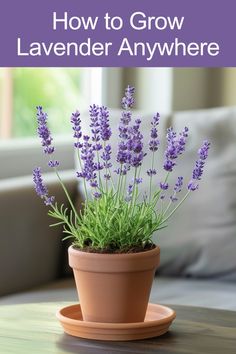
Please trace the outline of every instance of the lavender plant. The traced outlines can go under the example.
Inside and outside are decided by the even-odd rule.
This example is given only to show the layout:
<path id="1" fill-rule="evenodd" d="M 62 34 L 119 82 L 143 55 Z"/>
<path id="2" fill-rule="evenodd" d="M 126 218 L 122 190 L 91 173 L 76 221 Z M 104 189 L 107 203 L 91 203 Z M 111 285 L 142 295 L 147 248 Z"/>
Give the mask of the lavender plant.
<path id="1" fill-rule="evenodd" d="M 76 209 L 64 184 L 60 177 L 58 170 L 59 162 L 53 158 L 55 149 L 52 143 L 52 137 L 47 125 L 47 115 L 41 107 L 37 107 L 38 132 L 45 154 L 49 156 L 48 164 L 55 172 L 69 202 L 70 208 L 65 208 L 64 205 L 58 206 L 54 196 L 50 196 L 47 188 L 44 184 L 40 167 L 35 168 L 33 172 L 33 179 L 37 193 L 50 208 L 48 214 L 57 221 L 50 226 L 63 225 L 63 231 L 66 235 L 64 239 L 71 238 L 74 246 L 83 249 L 98 252 L 129 252 L 133 250 L 141 250 L 153 246 L 152 236 L 154 232 L 167 226 L 167 222 L 188 196 L 192 192 L 198 189 L 210 146 L 209 141 L 204 141 L 198 152 L 198 157 L 193 170 L 192 176 L 185 187 L 186 191 L 183 197 L 179 198 L 180 193 L 184 187 L 184 181 L 182 176 L 178 177 L 172 189 L 168 181 L 169 175 L 176 167 L 178 158 L 185 150 L 188 134 L 187 126 L 178 135 L 171 127 L 167 131 L 163 168 L 166 173 L 164 180 L 159 180 L 155 161 L 160 142 L 158 135 L 158 128 L 160 117 L 159 112 L 154 115 L 150 124 L 150 139 L 147 152 L 145 152 L 140 118 L 133 119 L 131 111 L 134 105 L 134 88 L 129 86 L 125 89 L 125 95 L 122 100 L 122 112 L 118 130 L 119 139 L 117 151 L 112 151 L 110 140 L 112 134 L 109 121 L 108 107 L 93 105 L 89 108 L 91 135 L 83 134 L 81 127 L 81 120 L 79 111 L 72 113 L 71 120 L 75 147 L 78 159 L 79 169 L 76 173 L 77 178 L 82 182 L 85 194 L 84 206 L 80 211 Z M 146 176 L 149 180 L 148 189 L 142 194 L 139 189 L 143 181 L 140 177 L 144 159 L 148 153 L 152 154 L 150 167 L 146 172 Z M 112 152 L 116 157 L 116 164 L 112 163 Z"/>

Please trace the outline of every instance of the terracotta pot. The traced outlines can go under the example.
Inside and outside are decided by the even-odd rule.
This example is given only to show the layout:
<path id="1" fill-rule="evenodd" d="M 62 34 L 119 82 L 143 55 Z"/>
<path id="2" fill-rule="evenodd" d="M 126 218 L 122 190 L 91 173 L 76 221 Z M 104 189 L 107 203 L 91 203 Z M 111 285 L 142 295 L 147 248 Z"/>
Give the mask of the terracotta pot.
<path id="1" fill-rule="evenodd" d="M 77 289 L 79 296 L 83 319 L 84 321 L 100 322 L 121 323 L 140 322 L 144 321 L 148 303 L 151 288 L 155 271 L 160 261 L 160 250 L 158 246 L 153 249 L 145 252 L 125 254 L 104 254 L 83 252 L 76 249 L 71 246 L 69 249 L 69 264 L 73 269 Z"/>

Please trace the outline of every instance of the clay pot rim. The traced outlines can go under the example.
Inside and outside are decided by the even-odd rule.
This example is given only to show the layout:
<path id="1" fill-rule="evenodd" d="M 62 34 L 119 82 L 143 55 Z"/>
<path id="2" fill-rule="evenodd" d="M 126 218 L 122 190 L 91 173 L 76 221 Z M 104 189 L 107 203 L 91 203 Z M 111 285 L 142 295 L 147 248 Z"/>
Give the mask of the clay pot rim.
<path id="1" fill-rule="evenodd" d="M 80 255 L 80 257 L 88 258 L 89 257 L 95 259 L 93 258 L 98 258 L 102 259 L 110 257 L 114 259 L 129 258 L 135 259 L 133 258 L 145 258 L 149 256 L 160 254 L 160 248 L 157 244 L 153 249 L 139 252 L 127 253 L 101 253 L 81 251 L 77 249 L 73 247 L 75 246 L 71 245 L 68 250 L 70 254 L 77 255 L 75 254 Z"/>
<path id="2" fill-rule="evenodd" d="M 70 246 L 68 250 L 69 256 L 69 265 L 74 269 L 81 270 L 94 273 L 116 273 L 137 272 L 150 270 L 155 268 L 159 265 L 160 257 L 160 248 L 157 246 L 150 250 L 141 252 L 133 253 L 123 253 L 119 254 L 103 253 L 94 253 L 81 251 Z"/>

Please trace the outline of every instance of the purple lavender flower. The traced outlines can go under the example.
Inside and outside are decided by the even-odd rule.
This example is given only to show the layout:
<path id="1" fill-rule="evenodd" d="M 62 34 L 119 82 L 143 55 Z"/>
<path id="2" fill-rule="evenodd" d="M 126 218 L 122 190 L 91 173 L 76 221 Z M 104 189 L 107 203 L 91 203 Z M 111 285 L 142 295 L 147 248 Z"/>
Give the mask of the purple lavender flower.
<path id="1" fill-rule="evenodd" d="M 129 125 L 131 121 L 131 112 L 129 111 L 133 106 L 134 102 L 134 98 L 133 96 L 135 91 L 133 87 L 128 86 L 125 91 L 125 97 L 123 97 L 122 102 L 122 106 L 124 110 L 122 113 L 122 115 L 119 126 L 119 136 L 121 140 L 118 145 L 118 150 L 116 159 L 118 163 L 122 165 L 126 165 L 126 169 L 122 168 L 124 167 L 116 169 L 115 172 L 119 174 L 126 174 L 129 168 L 131 157 L 131 153 L 129 148 L 128 150 L 128 145 L 130 145 L 129 139 L 130 141 L 132 133 L 130 132 L 134 129 L 129 126 Z"/>
<path id="2" fill-rule="evenodd" d="M 132 198 L 133 188 L 134 188 L 134 184 L 129 184 L 128 187 L 127 191 L 127 195 L 125 199 L 126 202 L 130 202 Z"/>
<path id="3" fill-rule="evenodd" d="M 161 190 L 167 190 L 169 187 L 168 183 L 164 182 L 160 182 L 160 186 Z"/>
<path id="4" fill-rule="evenodd" d="M 152 139 L 151 141 L 150 139 L 149 145 L 149 149 L 154 152 L 155 151 L 157 151 L 158 150 L 159 142 L 158 140 Z"/>
<path id="5" fill-rule="evenodd" d="M 173 171 L 173 167 L 177 164 L 172 161 L 167 159 L 164 161 L 164 163 L 163 167 L 166 171 L 171 172 Z"/>
<path id="6" fill-rule="evenodd" d="M 175 195 L 171 195 L 170 198 L 170 199 L 172 202 L 176 202 L 178 199 Z"/>
<path id="7" fill-rule="evenodd" d="M 127 192 L 128 196 L 132 194 L 133 192 L 133 188 L 134 190 L 135 185 L 138 185 L 142 183 L 143 181 L 143 179 L 139 177 L 134 178 L 136 179 L 132 179 L 132 185 L 131 182 L 128 186 L 128 188 Z"/>
<path id="8" fill-rule="evenodd" d="M 38 196 L 43 197 L 47 196 L 48 194 L 48 190 L 46 186 L 43 182 L 41 171 L 41 169 L 42 168 L 38 167 L 33 170 L 33 180 L 35 185 L 35 189 Z"/>
<path id="9" fill-rule="evenodd" d="M 91 186 L 93 187 L 97 187 L 98 185 L 96 180 L 97 176 L 95 172 L 97 167 L 94 162 L 94 156 L 95 158 L 94 150 L 92 145 L 89 141 L 90 137 L 84 134 L 83 139 L 83 145 L 81 149 L 81 159 L 84 163 L 83 169 L 81 172 L 77 172 L 77 177 L 80 178 L 85 178 L 87 182 L 88 181 L 89 181 Z"/>
<path id="10" fill-rule="evenodd" d="M 99 171 L 101 171 L 104 167 L 104 165 L 102 163 L 98 162 L 94 162 L 94 170 Z"/>
<path id="11" fill-rule="evenodd" d="M 128 86 L 125 91 L 125 97 L 122 98 L 122 105 L 123 109 L 128 110 L 132 108 L 134 104 L 134 99 L 133 94 L 134 96 L 135 91 L 134 87 L 132 87 L 128 85 Z"/>
<path id="12" fill-rule="evenodd" d="M 205 162 L 208 156 L 208 152 L 210 147 L 210 143 L 208 141 L 204 141 L 202 146 L 199 150 L 198 152 L 199 158 L 196 162 L 192 177 L 195 180 L 201 180 L 201 177 L 203 173 L 203 170 Z"/>
<path id="13" fill-rule="evenodd" d="M 80 139 L 82 137 L 81 126 L 80 112 L 77 109 L 73 114 L 72 112 L 71 118 L 72 128 L 74 131 L 74 138 Z"/>
<path id="14" fill-rule="evenodd" d="M 90 116 L 90 121 L 91 121 L 90 125 L 92 134 L 93 148 L 96 151 L 98 151 L 102 149 L 102 145 L 99 143 L 100 139 L 100 133 L 99 114 L 99 106 L 95 105 L 91 105 L 89 110 Z"/>
<path id="15" fill-rule="evenodd" d="M 153 152 L 157 151 L 160 143 L 158 139 L 157 127 L 159 124 L 159 120 L 160 116 L 159 113 L 155 113 L 157 114 L 153 117 L 151 124 L 152 128 L 151 129 L 151 140 L 149 142 L 149 149 Z"/>
<path id="16" fill-rule="evenodd" d="M 177 182 L 175 184 L 174 190 L 177 194 L 178 193 L 182 190 L 183 182 L 183 177 L 181 176 L 177 178 Z"/>
<path id="17" fill-rule="evenodd" d="M 147 175 L 150 177 L 157 174 L 157 173 L 156 169 L 150 169 L 148 170 L 147 171 Z"/>
<path id="18" fill-rule="evenodd" d="M 44 112 L 42 107 L 40 106 L 37 107 L 37 115 L 38 127 L 37 131 L 40 138 L 41 138 L 41 142 L 44 149 L 44 153 L 49 155 L 53 153 L 55 149 L 51 144 L 53 139 L 52 140 L 51 134 L 47 126 L 47 121 L 48 117 L 47 113 Z"/>
<path id="19" fill-rule="evenodd" d="M 120 121 L 119 130 L 119 137 L 125 141 L 129 138 L 129 132 L 130 128 L 129 125 L 131 121 L 131 112 L 129 111 L 123 111 L 122 114 Z"/>
<path id="20" fill-rule="evenodd" d="M 202 160 L 206 160 L 208 156 L 208 152 L 210 147 L 210 144 L 206 139 L 203 143 L 202 147 L 198 150 L 199 158 Z"/>
<path id="21" fill-rule="evenodd" d="M 196 161 L 195 166 L 193 170 L 192 176 L 192 180 L 188 183 L 188 190 L 193 191 L 195 191 L 197 188 L 198 190 L 198 185 L 196 181 L 201 179 L 203 173 L 205 162 L 208 156 L 208 152 L 210 147 L 210 143 L 208 141 L 204 141 L 202 146 L 198 151 L 199 159 Z"/>
<path id="22" fill-rule="evenodd" d="M 128 189 L 128 191 L 127 191 L 129 195 L 132 194 L 134 185 L 133 184 L 129 184 Z"/>
<path id="23" fill-rule="evenodd" d="M 101 198 L 102 194 L 98 192 L 96 192 L 93 194 L 96 199 L 97 199 Z"/>
<path id="24" fill-rule="evenodd" d="M 100 114 L 99 118 L 100 118 L 99 122 L 100 126 L 100 131 L 101 139 L 104 141 L 106 141 L 110 139 L 111 135 L 111 130 L 109 122 L 109 112 L 107 108 L 108 107 L 103 106 L 101 107 L 100 108 Z"/>
<path id="25" fill-rule="evenodd" d="M 137 168 L 141 166 L 142 164 L 143 159 L 145 155 L 144 154 L 142 151 L 141 153 L 137 154 L 135 154 L 132 158 L 131 162 L 131 166 Z"/>
<path id="26" fill-rule="evenodd" d="M 133 167 L 137 168 L 137 167 L 141 166 L 143 159 L 146 155 L 143 151 L 143 136 L 140 131 L 140 127 L 141 121 L 140 119 L 136 119 L 134 124 L 130 130 L 130 136 L 127 142 L 127 148 L 130 153 L 128 156 L 129 158 L 127 162 Z"/>
<path id="27" fill-rule="evenodd" d="M 94 156 L 95 156 L 92 148 L 92 144 L 89 141 L 89 137 L 87 136 L 83 136 L 83 140 L 84 140 L 82 149 L 81 150 L 81 159 L 83 160 L 84 164 L 84 173 L 86 180 L 88 180 L 92 179 L 94 170 L 95 170 L 94 163 Z"/>
<path id="28" fill-rule="evenodd" d="M 118 147 L 118 151 L 116 160 L 121 164 L 129 163 L 131 156 L 131 154 L 129 150 L 128 152 L 127 146 L 127 142 L 123 141 L 119 142 Z"/>
<path id="29" fill-rule="evenodd" d="M 47 124 L 48 114 L 44 112 L 42 107 L 38 105 L 37 110 L 37 115 L 38 127 L 37 131 L 39 136 L 41 139 L 41 143 L 44 149 L 44 153 L 50 155 L 54 154 L 55 149 L 52 145 L 52 140 L 51 134 L 48 128 Z M 55 167 L 59 166 L 59 162 L 56 160 L 51 160 L 47 163 L 49 167 Z"/>
<path id="30" fill-rule="evenodd" d="M 117 169 L 113 171 L 119 175 L 126 175 L 129 170 L 130 170 L 130 166 L 124 165 L 123 164 L 121 168 L 117 168 Z"/>
<path id="31" fill-rule="evenodd" d="M 78 141 L 74 143 L 74 147 L 78 149 L 81 149 L 83 145 L 80 141 Z"/>
<path id="32" fill-rule="evenodd" d="M 203 173 L 203 170 L 205 162 L 203 160 L 199 159 L 200 160 L 196 161 L 195 167 L 192 174 L 192 178 L 195 180 L 201 180 L 201 177 Z"/>
<path id="33" fill-rule="evenodd" d="M 177 146 L 178 152 L 179 155 L 183 153 L 185 151 L 186 139 L 188 137 L 188 133 L 189 129 L 186 127 L 185 127 L 182 132 L 179 133 L 179 138 L 177 142 Z"/>
<path id="34" fill-rule="evenodd" d="M 77 142 L 74 143 L 74 145 L 76 148 L 80 148 L 82 147 L 82 143 L 78 140 L 80 140 L 82 136 L 81 125 L 80 113 L 77 109 L 71 116 L 72 130 L 73 128 L 74 133 L 73 137 L 77 139 Z"/>
<path id="35" fill-rule="evenodd" d="M 111 147 L 108 143 L 108 145 L 106 145 L 102 154 L 101 157 L 104 162 L 104 166 L 105 168 L 109 168 L 113 166 L 112 165 L 110 161 L 111 159 Z"/>
<path id="36" fill-rule="evenodd" d="M 131 121 L 131 112 L 129 111 L 123 111 L 122 114 L 121 118 L 121 122 L 124 126 L 128 126 Z"/>
<path id="37" fill-rule="evenodd" d="M 176 134 L 173 130 L 173 128 L 168 128 L 167 131 L 167 148 L 165 153 L 165 157 L 164 166 L 163 166 L 166 171 L 170 172 L 172 171 L 175 164 L 172 160 L 176 158 L 177 158 L 176 143 L 175 138 L 176 140 Z"/>
<path id="38" fill-rule="evenodd" d="M 188 184 L 187 188 L 189 189 L 187 190 L 193 191 L 197 190 L 199 187 L 199 185 L 195 182 L 191 180 Z"/>
<path id="39" fill-rule="evenodd" d="M 48 190 L 45 184 L 44 184 L 42 176 L 40 167 L 38 167 L 33 170 L 33 181 L 35 185 L 35 189 L 38 196 L 40 196 L 40 198 L 44 199 L 44 203 L 47 205 L 52 205 L 55 199 L 55 197 L 53 196 L 49 196 L 48 194 Z"/>
<path id="40" fill-rule="evenodd" d="M 174 193 L 170 196 L 170 200 L 173 202 L 175 202 L 179 199 L 176 196 L 176 194 L 181 192 L 183 184 L 183 177 L 181 176 L 179 177 L 178 177 L 174 187 Z"/>
<path id="41" fill-rule="evenodd" d="M 58 167 L 59 165 L 59 161 L 57 160 L 51 160 L 48 162 L 48 166 L 54 168 Z"/>
<path id="42" fill-rule="evenodd" d="M 127 144 L 128 150 L 132 151 L 135 153 L 139 153 L 142 151 L 143 145 L 142 141 L 143 137 L 143 136 L 140 131 L 140 128 L 141 120 L 136 118 L 135 123 L 130 130 L 130 136 L 128 142 L 127 140 Z"/>
<path id="43" fill-rule="evenodd" d="M 53 196 L 46 198 L 44 202 L 46 206 L 50 206 L 53 205 L 54 201 L 55 201 L 55 197 Z"/>
<path id="44" fill-rule="evenodd" d="M 165 154 L 164 168 L 166 171 L 171 172 L 176 164 L 172 161 L 175 159 L 180 155 L 182 154 L 185 149 L 186 141 L 186 140 L 188 136 L 188 129 L 186 126 L 183 131 L 181 133 L 180 132 L 178 138 L 176 132 L 173 131 L 173 128 L 168 128 L 167 131 L 167 148 Z"/>
<path id="45" fill-rule="evenodd" d="M 93 188 L 97 188 L 98 187 L 98 183 L 96 179 L 93 179 L 91 180 L 90 181 L 90 186 Z M 96 178 L 96 176 L 94 177 Z"/>
<path id="46" fill-rule="evenodd" d="M 137 185 L 142 183 L 143 181 L 143 179 L 141 178 L 135 178 L 134 183 L 134 184 L 138 184 Z"/>

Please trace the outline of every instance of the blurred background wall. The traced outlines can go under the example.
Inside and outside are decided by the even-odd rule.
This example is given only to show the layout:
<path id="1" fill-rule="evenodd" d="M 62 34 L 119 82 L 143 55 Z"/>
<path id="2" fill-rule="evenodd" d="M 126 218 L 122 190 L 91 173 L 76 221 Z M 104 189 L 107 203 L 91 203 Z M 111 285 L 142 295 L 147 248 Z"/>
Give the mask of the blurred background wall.
<path id="1" fill-rule="evenodd" d="M 152 110 L 157 108 L 156 102 L 159 102 L 159 110 L 163 111 L 189 110 L 215 107 L 236 105 L 236 96 L 235 92 L 236 84 L 236 68 L 133 68 L 123 69 L 123 81 L 125 86 L 128 83 L 133 83 L 137 90 L 137 102 L 138 108 L 146 110 Z"/>

